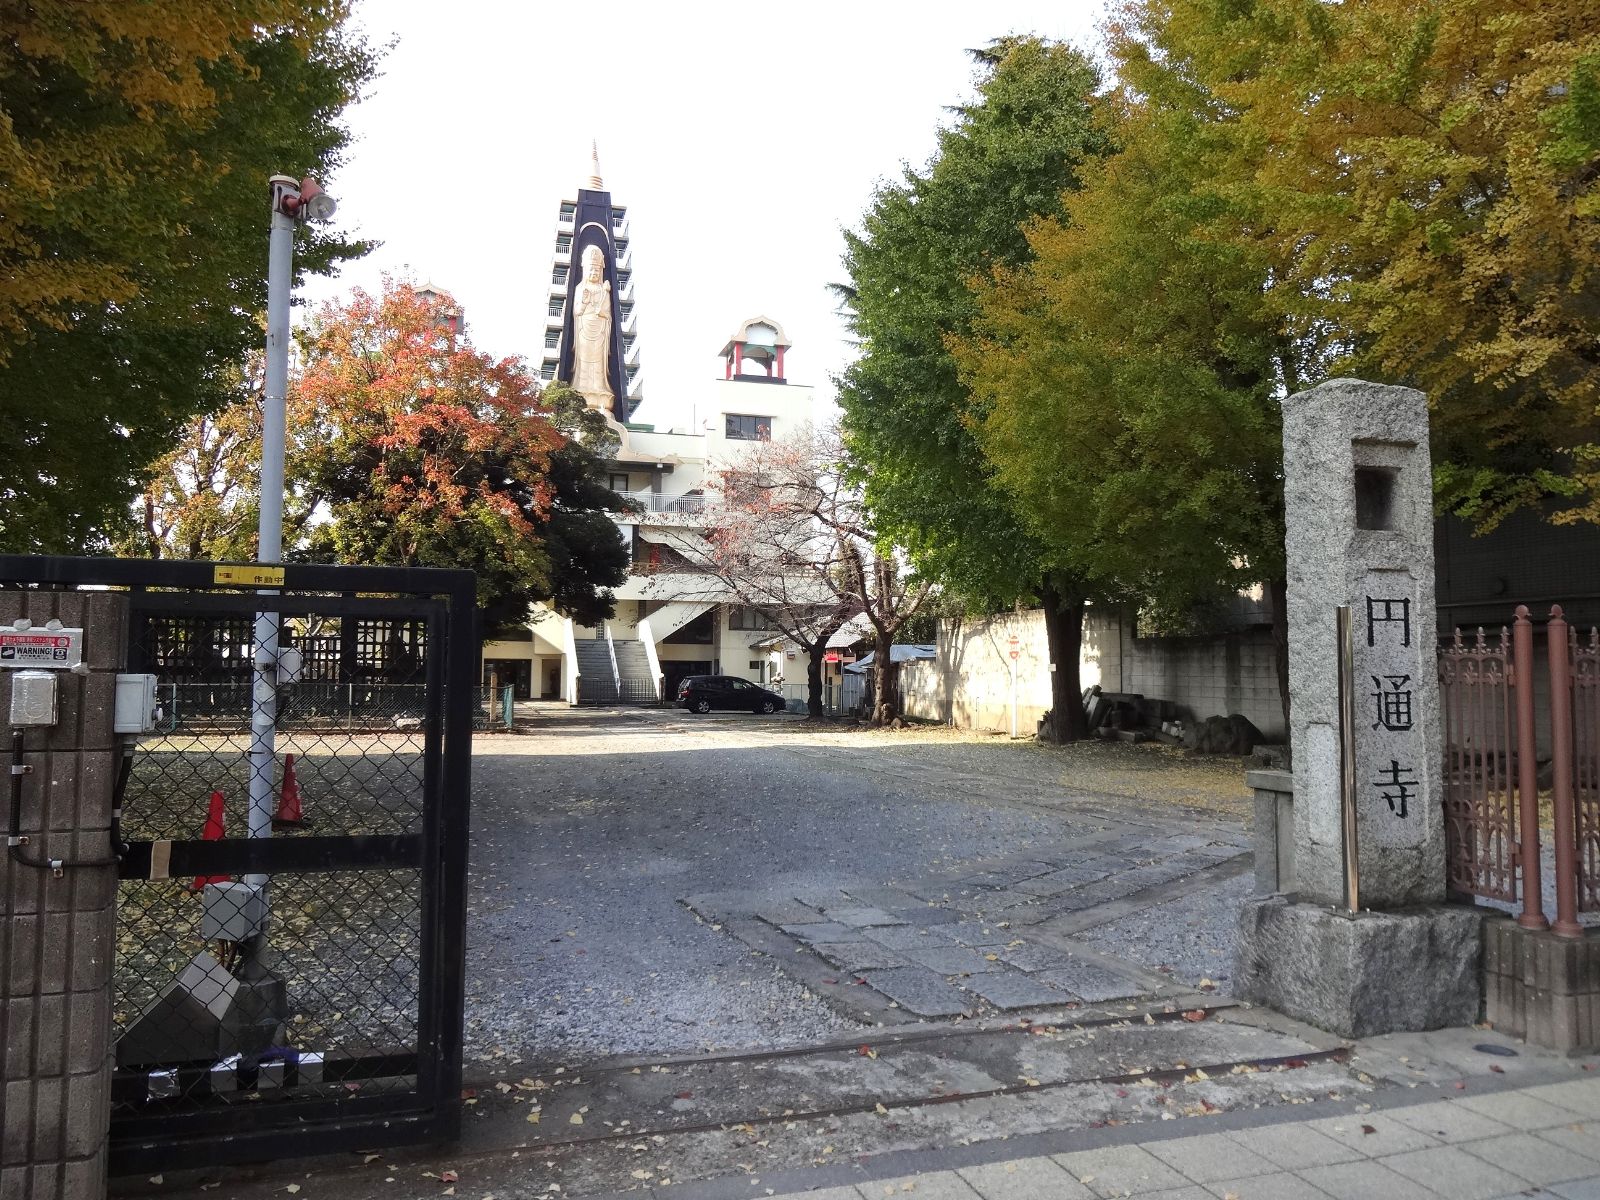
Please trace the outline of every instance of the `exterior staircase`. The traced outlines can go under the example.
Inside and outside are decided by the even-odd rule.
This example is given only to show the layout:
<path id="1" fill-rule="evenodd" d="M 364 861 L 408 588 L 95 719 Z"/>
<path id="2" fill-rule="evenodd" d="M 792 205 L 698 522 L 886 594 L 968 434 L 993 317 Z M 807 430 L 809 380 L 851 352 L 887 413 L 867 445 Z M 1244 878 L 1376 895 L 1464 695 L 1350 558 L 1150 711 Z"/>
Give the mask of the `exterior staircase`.
<path id="1" fill-rule="evenodd" d="M 604 638 L 575 639 L 574 643 L 580 680 L 580 703 L 614 703 L 619 699 L 618 682 L 613 667 L 610 648 Z"/>
<path id="2" fill-rule="evenodd" d="M 653 702 L 658 699 L 658 682 L 653 678 L 648 655 L 643 644 L 635 639 L 619 639 L 613 641 L 619 677 L 620 699 L 625 702 Z"/>

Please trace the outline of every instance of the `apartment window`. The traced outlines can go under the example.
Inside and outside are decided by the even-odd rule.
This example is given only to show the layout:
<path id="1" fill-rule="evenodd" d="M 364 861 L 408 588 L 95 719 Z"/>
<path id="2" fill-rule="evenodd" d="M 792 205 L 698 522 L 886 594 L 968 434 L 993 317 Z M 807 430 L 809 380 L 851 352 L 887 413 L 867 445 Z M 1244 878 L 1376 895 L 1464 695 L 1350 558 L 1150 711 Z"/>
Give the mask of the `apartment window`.
<path id="1" fill-rule="evenodd" d="M 540 372 L 540 379 L 548 383 L 554 379 L 555 371 L 555 364 L 551 363 L 547 363 L 542 365 Z"/>
<path id="2" fill-rule="evenodd" d="M 563 222 L 571 222 L 575 219 L 576 209 L 575 203 L 571 202 L 564 202 L 560 205 L 559 214 L 559 220 Z"/>
<path id="3" fill-rule="evenodd" d="M 626 253 L 629 245 L 629 238 L 617 238 L 614 243 L 616 257 L 619 261 Z"/>
<path id="4" fill-rule="evenodd" d="M 618 285 L 619 289 L 628 287 L 631 281 L 631 270 L 619 270 L 617 273 Z"/>
<path id="5" fill-rule="evenodd" d="M 559 342 L 561 334 L 559 330 L 552 329 L 546 331 L 544 345 L 545 349 L 553 351 L 559 349 Z"/>
<path id="6" fill-rule="evenodd" d="M 552 317 L 559 317 L 563 316 L 564 310 L 564 297 L 552 297 L 549 303 L 548 314 Z"/>
<path id="7" fill-rule="evenodd" d="M 568 281 L 568 274 L 569 268 L 565 265 L 555 265 L 552 271 L 552 283 L 558 285 L 565 285 Z"/>
<path id="8" fill-rule="evenodd" d="M 633 302 L 631 301 L 624 301 L 619 304 L 619 310 L 622 317 L 625 321 L 631 318 L 634 306 Z"/>
<path id="9" fill-rule="evenodd" d="M 610 473 L 608 486 L 612 491 L 620 493 L 629 491 L 629 476 L 625 473 Z"/>
<path id="10" fill-rule="evenodd" d="M 748 440 L 771 441 L 772 418 L 767 416 L 732 414 L 725 414 L 725 437 L 734 440 Z"/>
<path id="11" fill-rule="evenodd" d="M 556 250 L 557 254 L 570 254 L 573 241 L 573 235 L 568 233 L 561 233 L 557 235 Z"/>
<path id="12" fill-rule="evenodd" d="M 748 607 L 735 607 L 730 610 L 728 625 L 731 630 L 752 631 L 764 631 L 772 628 L 772 622 L 757 609 Z"/>
<path id="13" fill-rule="evenodd" d="M 626 207 L 614 207 L 611 211 L 611 217 L 614 230 L 620 230 L 626 220 Z"/>

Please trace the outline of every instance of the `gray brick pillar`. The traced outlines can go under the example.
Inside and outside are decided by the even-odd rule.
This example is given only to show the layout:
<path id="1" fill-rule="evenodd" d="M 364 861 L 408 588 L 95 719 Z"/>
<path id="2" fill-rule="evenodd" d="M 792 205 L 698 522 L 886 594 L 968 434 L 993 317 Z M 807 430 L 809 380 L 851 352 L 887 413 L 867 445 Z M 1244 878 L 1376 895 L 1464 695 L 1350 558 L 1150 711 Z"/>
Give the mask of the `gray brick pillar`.
<path id="1" fill-rule="evenodd" d="M 0 1109 L 0 1200 L 97 1200 L 105 1194 L 111 1060 L 111 975 L 115 946 L 115 867 L 68 868 L 57 878 L 51 872 L 17 864 L 8 853 L 0 857 L 0 1050 L 3 1059 L 3 1105 Z M 31 838 L 28 853 L 63 859 L 104 857 L 107 853 L 118 748 L 112 730 L 116 672 L 124 668 L 127 633 L 126 598 L 112 592 L 0 592 L 0 624 L 25 616 L 39 626 L 56 617 L 67 627 L 84 627 L 84 662 L 92 669 L 87 676 L 60 671 L 57 726 L 26 731 L 26 760 L 34 769 L 25 777 L 21 830 Z M 5 788 L 0 820 L 9 823 L 10 725 L 6 724 L 0 780 Z M 0 723 L 9 719 L 12 671 L 0 671 Z"/>

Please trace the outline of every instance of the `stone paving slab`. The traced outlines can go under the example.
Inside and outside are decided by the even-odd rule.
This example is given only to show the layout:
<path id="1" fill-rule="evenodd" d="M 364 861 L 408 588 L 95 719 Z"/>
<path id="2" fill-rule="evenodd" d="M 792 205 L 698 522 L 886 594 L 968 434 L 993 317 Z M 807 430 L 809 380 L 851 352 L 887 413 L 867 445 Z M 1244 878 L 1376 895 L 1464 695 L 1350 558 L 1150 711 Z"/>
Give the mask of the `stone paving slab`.
<path id="1" fill-rule="evenodd" d="M 902 919 L 875 907 L 859 906 L 836 907 L 823 910 L 829 920 L 857 928 L 876 926 L 894 926 L 906 923 Z"/>
<path id="2" fill-rule="evenodd" d="M 869 985 L 912 1013 L 922 1016 L 953 1016 L 968 1013 L 972 1008 L 972 1001 L 934 972 L 923 968 L 894 968 L 863 973 L 863 977 Z"/>
<path id="3" fill-rule="evenodd" d="M 1007 970 L 1002 973 L 981 974 L 962 979 L 962 987 L 974 992 L 999 1009 L 1007 1011 L 1058 1004 L 1072 999 L 1072 995 L 1020 972 Z"/>
<path id="4" fill-rule="evenodd" d="M 957 944 L 955 938 L 948 932 L 948 926 L 933 926 L 922 928 L 908 924 L 903 926 L 877 927 L 861 931 L 867 938 L 890 949 L 905 950 L 933 946 L 953 946 Z"/>
<path id="5" fill-rule="evenodd" d="M 929 946 L 905 949 L 902 953 L 913 962 L 945 976 L 976 974 L 1004 970 L 1003 965 L 997 961 L 991 961 L 984 955 L 975 950 L 962 946 Z"/>
<path id="6" fill-rule="evenodd" d="M 857 941 L 840 943 L 817 943 L 812 948 L 840 969 L 852 973 L 857 973 L 868 970 L 904 967 L 912 964 L 899 954 L 870 942 Z"/>

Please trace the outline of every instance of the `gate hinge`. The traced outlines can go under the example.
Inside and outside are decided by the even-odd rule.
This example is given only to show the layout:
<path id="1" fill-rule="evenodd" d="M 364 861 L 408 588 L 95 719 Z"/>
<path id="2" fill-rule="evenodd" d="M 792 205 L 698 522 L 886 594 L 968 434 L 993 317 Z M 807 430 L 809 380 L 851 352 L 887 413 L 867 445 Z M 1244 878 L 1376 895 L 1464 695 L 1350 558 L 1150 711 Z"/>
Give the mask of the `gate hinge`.
<path id="1" fill-rule="evenodd" d="M 34 767 L 30 764 L 12 764 L 10 768 L 10 774 L 14 776 L 28 775 L 33 773 Z"/>

